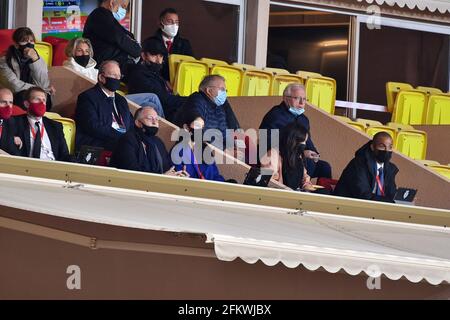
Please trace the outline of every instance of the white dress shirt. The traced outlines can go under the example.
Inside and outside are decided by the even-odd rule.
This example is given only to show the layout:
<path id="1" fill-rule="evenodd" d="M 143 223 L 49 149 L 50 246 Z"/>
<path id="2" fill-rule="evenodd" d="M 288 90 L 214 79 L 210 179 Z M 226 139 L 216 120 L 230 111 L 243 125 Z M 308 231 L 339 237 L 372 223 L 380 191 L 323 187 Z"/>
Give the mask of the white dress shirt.
<path id="1" fill-rule="evenodd" d="M 33 128 L 34 132 L 37 134 L 36 122 L 39 122 L 39 128 L 42 133 L 42 128 L 44 127 L 44 133 L 41 137 L 41 148 L 40 159 L 54 161 L 55 159 L 50 140 L 46 131 L 43 122 L 42 117 L 38 118 L 28 115 L 29 128 L 30 132 L 30 150 L 29 157 L 32 157 L 33 154 L 34 142 L 33 132 L 31 128 Z"/>

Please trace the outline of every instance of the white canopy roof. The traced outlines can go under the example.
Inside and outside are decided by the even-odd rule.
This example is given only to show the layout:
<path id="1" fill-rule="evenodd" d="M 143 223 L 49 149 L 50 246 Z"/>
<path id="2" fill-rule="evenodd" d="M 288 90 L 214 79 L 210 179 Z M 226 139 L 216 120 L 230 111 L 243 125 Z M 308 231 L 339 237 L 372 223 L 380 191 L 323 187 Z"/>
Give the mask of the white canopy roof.
<path id="1" fill-rule="evenodd" d="M 383 274 L 394 280 L 404 277 L 413 282 L 425 280 L 434 285 L 445 281 L 450 283 L 450 230 L 445 228 L 331 215 L 314 212 L 296 212 L 286 209 L 177 196 L 87 185 L 68 186 L 66 182 L 0 174 L 0 205 L 56 216 L 110 225 L 151 230 L 206 234 L 214 244 L 216 255 L 219 259 L 229 261 L 239 257 L 250 264 L 260 260 L 270 266 L 280 262 L 293 269 L 301 264 L 312 271 L 322 267 L 332 274 L 342 269 L 353 276 L 364 271 L 373 278 Z"/>
<path id="2" fill-rule="evenodd" d="M 390 6 L 398 5 L 403 9 L 406 5 L 409 9 L 413 9 L 417 8 L 422 11 L 427 10 L 434 12 L 437 10 L 442 13 L 450 12 L 450 0 L 357 0 L 359 3 L 364 1 L 370 4 L 376 4 L 381 5 L 386 4 Z"/>

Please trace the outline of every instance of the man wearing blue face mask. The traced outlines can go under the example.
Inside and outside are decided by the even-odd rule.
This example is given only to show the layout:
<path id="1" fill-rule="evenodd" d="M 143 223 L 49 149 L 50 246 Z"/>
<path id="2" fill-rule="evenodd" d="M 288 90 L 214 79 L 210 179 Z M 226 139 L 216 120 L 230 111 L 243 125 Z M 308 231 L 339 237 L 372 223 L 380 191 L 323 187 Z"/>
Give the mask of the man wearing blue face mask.
<path id="1" fill-rule="evenodd" d="M 309 132 L 310 132 L 310 125 L 308 117 L 304 114 L 306 102 L 306 91 L 303 85 L 299 84 L 289 84 L 283 92 L 283 102 L 279 105 L 272 108 L 264 117 L 259 128 L 268 130 L 268 138 L 267 145 L 270 149 L 271 133 L 271 129 L 276 129 L 281 130 L 289 124 L 295 121 L 300 124 Z M 309 133 L 306 143 L 306 147 L 304 154 L 308 175 L 312 178 L 332 178 L 331 167 L 328 162 L 319 159 L 320 155 L 313 142 L 310 134 Z"/>
<path id="2" fill-rule="evenodd" d="M 114 12 L 113 15 L 116 20 L 120 22 L 121 21 L 126 17 L 127 11 L 126 7 L 127 8 L 129 4 L 129 0 L 122 0 L 119 4 L 119 6 L 117 12 Z"/>

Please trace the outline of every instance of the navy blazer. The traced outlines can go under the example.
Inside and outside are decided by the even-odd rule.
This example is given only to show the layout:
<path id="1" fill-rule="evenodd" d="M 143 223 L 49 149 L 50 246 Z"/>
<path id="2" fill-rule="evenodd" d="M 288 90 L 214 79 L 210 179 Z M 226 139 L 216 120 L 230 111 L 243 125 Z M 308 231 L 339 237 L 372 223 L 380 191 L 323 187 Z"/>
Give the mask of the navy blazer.
<path id="1" fill-rule="evenodd" d="M 2 131 L 0 138 L 0 149 L 1 149 L 11 155 L 21 155 L 20 151 L 14 142 L 14 137 L 18 135 L 18 130 L 16 122 L 15 117 L 11 117 L 11 118 L 7 120 L 3 120 L 1 125 Z"/>
<path id="2" fill-rule="evenodd" d="M 45 129 L 45 134 L 47 134 L 49 138 L 54 156 L 56 161 L 71 161 L 67 145 L 65 138 L 62 124 L 49 118 L 43 117 L 43 121 Z M 16 117 L 18 125 L 19 135 L 22 140 L 23 144 L 21 151 L 21 155 L 25 157 L 29 157 L 30 152 L 31 148 L 30 141 L 30 129 L 27 115 L 24 115 Z"/>
<path id="3" fill-rule="evenodd" d="M 113 151 L 118 140 L 123 134 L 112 128 L 113 112 L 113 107 L 108 100 L 108 98 L 98 84 L 96 86 L 82 93 L 78 96 L 76 112 L 75 111 L 76 129 L 76 149 L 79 150 L 82 145 L 101 147 L 109 151 Z M 129 110 L 127 100 L 119 94 L 115 94 L 115 103 L 119 113 L 122 118 L 127 131 L 133 127 L 133 117 Z"/>

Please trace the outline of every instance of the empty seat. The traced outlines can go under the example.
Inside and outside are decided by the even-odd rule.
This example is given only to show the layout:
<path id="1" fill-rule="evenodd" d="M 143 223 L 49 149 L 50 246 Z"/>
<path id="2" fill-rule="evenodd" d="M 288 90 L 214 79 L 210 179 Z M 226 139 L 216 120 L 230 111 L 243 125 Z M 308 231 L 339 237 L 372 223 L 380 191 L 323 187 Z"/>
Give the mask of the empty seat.
<path id="1" fill-rule="evenodd" d="M 51 44 L 46 42 L 36 42 L 35 44 L 35 48 L 39 55 L 46 63 L 48 67 L 51 67 L 52 66 L 53 58 L 53 48 Z"/>
<path id="2" fill-rule="evenodd" d="M 403 130 L 398 132 L 394 143 L 395 149 L 407 156 L 413 159 L 418 160 L 422 160 L 426 159 L 427 141 L 427 136 L 426 132 L 417 130 Z"/>
<path id="3" fill-rule="evenodd" d="M 425 93 L 429 95 L 434 94 L 441 94 L 443 93 L 442 90 L 441 90 L 437 88 L 421 86 L 418 86 L 416 89 Z"/>
<path id="4" fill-rule="evenodd" d="M 415 125 L 419 125 L 425 123 L 426 118 L 426 114 L 427 98 L 426 94 L 420 91 L 416 90 L 411 90 L 407 91 L 400 91 L 397 96 L 392 116 L 392 122 Z"/>
<path id="5" fill-rule="evenodd" d="M 356 129 L 362 132 L 365 132 L 365 129 L 364 125 L 355 121 L 351 121 L 351 120 L 345 123 L 347 123 L 347 124 Z"/>
<path id="6" fill-rule="evenodd" d="M 65 50 L 69 41 L 66 39 L 56 37 L 52 36 L 47 36 L 42 40 L 51 44 L 53 49 L 53 53 L 52 66 L 62 66 L 64 61 L 67 59 L 65 52 Z"/>
<path id="7" fill-rule="evenodd" d="M 310 78 L 314 78 L 321 77 L 323 76 L 319 73 L 306 71 L 300 71 L 302 70 L 296 72 L 296 74 L 302 78 L 304 83 L 306 83 L 306 81 Z"/>
<path id="8" fill-rule="evenodd" d="M 333 115 L 335 110 L 336 92 L 336 82 L 333 78 L 321 77 L 319 78 L 309 78 L 306 82 L 306 95 L 308 102 L 329 113 Z"/>
<path id="9" fill-rule="evenodd" d="M 272 82 L 271 95 L 274 96 L 282 96 L 285 89 L 289 84 L 295 83 L 302 84 L 302 80 L 299 76 L 290 74 L 278 74 L 273 76 Z"/>
<path id="10" fill-rule="evenodd" d="M 170 82 L 173 86 L 174 85 L 176 77 L 178 66 L 181 61 L 196 61 L 195 57 L 185 55 L 175 54 L 171 54 L 168 59 L 169 67 L 169 72 Z"/>
<path id="11" fill-rule="evenodd" d="M 394 82 L 387 82 L 386 85 L 386 89 L 387 103 L 388 111 L 391 112 L 393 111 L 396 99 L 397 94 L 402 90 L 412 90 L 413 88 L 410 84 L 406 83 Z"/>
<path id="12" fill-rule="evenodd" d="M 380 132 L 387 132 L 392 138 L 394 142 L 396 137 L 397 132 L 394 128 L 386 126 L 380 125 L 382 126 L 371 126 L 366 128 L 365 131 L 370 137 L 372 137 L 376 134 Z"/>
<path id="13" fill-rule="evenodd" d="M 0 55 L 3 55 L 11 45 L 13 45 L 14 42 L 13 41 L 12 36 L 15 30 L 16 29 L 0 29 Z"/>
<path id="14" fill-rule="evenodd" d="M 432 160 L 424 160 L 418 159 L 420 160 L 416 160 L 423 165 L 428 166 L 436 165 L 439 166 L 440 164 L 439 162 Z"/>
<path id="15" fill-rule="evenodd" d="M 363 124 L 366 127 L 379 126 L 383 126 L 383 124 L 381 122 L 374 120 L 359 118 L 357 118 L 356 121 Z"/>
<path id="16" fill-rule="evenodd" d="M 236 96 L 241 96 L 241 91 L 243 76 L 243 71 L 235 66 L 225 65 L 217 65 L 211 68 L 211 75 L 217 74 L 222 76 L 225 78 L 226 82 L 227 91 L 227 95 L 231 97 Z"/>
<path id="17" fill-rule="evenodd" d="M 335 115 L 334 116 L 335 118 L 342 121 L 343 122 L 347 123 L 353 120 L 351 120 L 351 119 L 345 116 Z"/>
<path id="18" fill-rule="evenodd" d="M 221 60 L 215 59 L 206 58 L 202 58 L 199 60 L 207 64 L 208 64 L 209 67 L 212 68 L 219 65 L 225 66 L 230 65 L 226 62 Z"/>
<path id="19" fill-rule="evenodd" d="M 188 96 L 197 91 L 201 82 L 205 76 L 209 75 L 209 68 L 207 64 L 203 62 L 197 61 L 181 61 L 178 67 L 175 83 L 174 90 L 177 93 L 182 96 Z"/>
<path id="20" fill-rule="evenodd" d="M 279 68 L 274 68 L 266 67 L 262 69 L 265 71 L 271 72 L 275 75 L 282 74 L 290 74 L 290 72 L 288 70 Z"/>
<path id="21" fill-rule="evenodd" d="M 75 139 L 76 127 L 75 122 L 73 119 L 60 117 L 61 118 L 55 118 L 54 120 L 61 123 L 63 126 L 63 130 L 69 153 L 73 155 L 75 150 Z"/>
<path id="22" fill-rule="evenodd" d="M 242 64 L 238 63 L 234 62 L 236 63 L 232 63 L 232 65 L 239 68 L 243 71 L 252 70 L 260 70 L 260 69 L 253 65 L 246 64 Z"/>
<path id="23" fill-rule="evenodd" d="M 408 124 L 405 124 L 393 122 L 389 122 L 388 121 L 387 126 L 394 128 L 396 131 L 407 130 L 414 130 L 414 127 Z"/>
<path id="24" fill-rule="evenodd" d="M 270 96 L 271 91 L 272 73 L 261 70 L 248 70 L 244 72 L 241 92 L 242 96 Z"/>
<path id="25" fill-rule="evenodd" d="M 56 120 L 54 119 L 57 119 L 61 118 L 63 117 L 59 114 L 55 112 L 45 112 L 44 116 L 50 119 Z"/>
<path id="26" fill-rule="evenodd" d="M 450 95 L 431 95 L 428 100 L 426 123 L 427 124 L 446 125 L 450 125 Z"/>
<path id="27" fill-rule="evenodd" d="M 450 180 L 450 166 L 442 165 L 432 165 L 428 167 L 431 169 L 442 176 L 445 177 Z"/>

